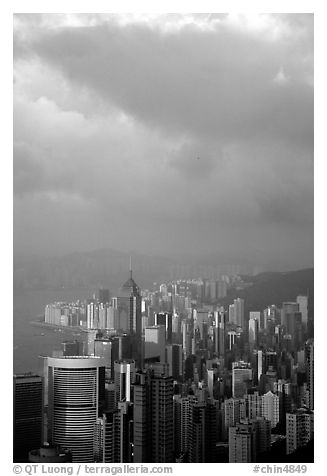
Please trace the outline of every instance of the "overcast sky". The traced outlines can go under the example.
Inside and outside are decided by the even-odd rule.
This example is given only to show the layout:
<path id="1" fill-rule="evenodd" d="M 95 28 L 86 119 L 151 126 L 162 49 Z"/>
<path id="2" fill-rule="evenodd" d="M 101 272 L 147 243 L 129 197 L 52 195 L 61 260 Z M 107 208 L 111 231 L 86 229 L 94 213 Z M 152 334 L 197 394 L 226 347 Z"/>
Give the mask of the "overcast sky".
<path id="1" fill-rule="evenodd" d="M 148 16 L 124 15 L 29 15 L 15 15 L 14 28 L 14 253 L 56 254 L 100 248 L 140 251 L 147 254 L 194 253 L 216 253 L 230 261 L 246 259 L 258 263 L 285 262 L 294 268 L 313 265 L 313 16 L 299 14 L 250 16 L 213 14 Z"/>

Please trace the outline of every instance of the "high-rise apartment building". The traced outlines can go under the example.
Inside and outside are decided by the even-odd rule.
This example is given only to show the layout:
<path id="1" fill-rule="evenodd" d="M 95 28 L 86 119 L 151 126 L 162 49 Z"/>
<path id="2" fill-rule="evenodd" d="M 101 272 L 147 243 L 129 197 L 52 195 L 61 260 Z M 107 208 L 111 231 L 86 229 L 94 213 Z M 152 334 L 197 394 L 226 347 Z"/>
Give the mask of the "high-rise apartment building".
<path id="1" fill-rule="evenodd" d="M 43 382 L 42 377 L 32 374 L 16 374 L 13 378 L 13 420 L 14 424 L 13 431 L 13 462 L 28 462 L 28 455 L 29 451 L 39 448 L 42 442 L 43 428 Z"/>
<path id="2" fill-rule="evenodd" d="M 243 398 L 246 393 L 247 393 L 247 389 L 249 385 L 252 380 L 253 376 L 251 365 L 250 363 L 241 361 L 237 362 L 233 362 L 232 367 L 232 392 L 233 398 Z"/>
<path id="3" fill-rule="evenodd" d="M 103 359 L 99 357 L 63 357 L 57 358 L 47 357 L 48 398 L 48 441 L 52 444 L 59 445 L 65 448 L 69 448 L 72 452 L 73 462 L 94 462 L 94 432 L 97 419 L 102 413 L 105 401 L 105 365 Z"/>
<path id="4" fill-rule="evenodd" d="M 241 420 L 246 418 L 246 403 L 245 399 L 241 399 L 229 398 L 231 399 L 226 399 L 223 403 L 222 407 L 223 411 L 224 428 L 224 432 L 226 439 L 228 436 L 228 430 L 231 426 L 235 426 Z"/>
<path id="5" fill-rule="evenodd" d="M 249 420 L 256 425 L 257 438 L 256 441 L 257 455 L 264 453 L 270 450 L 271 446 L 271 422 L 263 417 L 257 416 L 254 420 Z"/>
<path id="6" fill-rule="evenodd" d="M 192 406 L 196 404 L 198 400 L 194 395 L 190 395 L 182 397 L 181 395 L 174 395 L 174 450 L 176 458 L 185 456 L 187 453 L 189 445 L 189 437 L 191 414 L 191 410 Z"/>
<path id="7" fill-rule="evenodd" d="M 145 372 L 137 373 L 135 382 L 133 386 L 134 452 L 134 462 L 173 462 L 174 445 L 173 408 L 173 378 L 168 375 L 168 366 L 165 364 L 154 364 Z"/>
<path id="8" fill-rule="evenodd" d="M 307 405 L 310 410 L 314 410 L 314 343 L 313 339 L 309 339 L 305 345 L 305 367 L 306 371 L 307 389 L 308 392 Z"/>
<path id="9" fill-rule="evenodd" d="M 94 445 L 94 454 L 95 462 L 104 463 L 120 463 L 120 422 L 118 409 L 113 411 L 107 412 L 97 419 L 95 430 Z"/>
<path id="10" fill-rule="evenodd" d="M 270 390 L 269 392 L 268 392 L 262 396 L 262 416 L 264 417 L 271 422 L 271 427 L 274 428 L 278 424 L 279 420 L 279 397 L 271 392 Z"/>
<path id="11" fill-rule="evenodd" d="M 165 375 L 159 376 L 153 376 L 151 378 L 151 449 L 152 462 L 173 462 L 173 378 Z"/>
<path id="12" fill-rule="evenodd" d="M 251 424 L 245 423 L 240 423 L 235 426 L 229 428 L 229 463 L 250 463 L 256 461 L 257 453 L 257 435 L 256 426 Z"/>
<path id="13" fill-rule="evenodd" d="M 246 411 L 248 419 L 252 419 L 263 416 L 262 415 L 262 398 L 257 391 L 252 394 L 248 394 L 246 397 Z"/>
<path id="14" fill-rule="evenodd" d="M 297 449 L 301 447 L 306 445 L 313 437 L 314 425 L 314 416 L 313 411 L 305 408 L 301 408 L 291 413 L 286 413 L 286 453 L 288 454 L 292 453 Z"/>

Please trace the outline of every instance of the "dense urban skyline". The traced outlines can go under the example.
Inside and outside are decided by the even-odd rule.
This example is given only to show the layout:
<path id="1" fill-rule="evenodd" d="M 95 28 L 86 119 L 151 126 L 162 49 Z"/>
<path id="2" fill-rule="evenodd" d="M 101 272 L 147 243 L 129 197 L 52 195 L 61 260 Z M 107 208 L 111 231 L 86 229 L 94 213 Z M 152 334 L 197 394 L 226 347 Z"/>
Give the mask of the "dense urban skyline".
<path id="1" fill-rule="evenodd" d="M 44 317 L 29 323 L 44 330 L 38 337 L 72 328 L 74 339 L 62 341 L 60 350 L 48 348 L 41 377 L 30 373 L 14 375 L 14 462 L 34 461 L 53 462 L 68 458 L 74 462 L 103 463 L 186 463 L 215 462 L 219 463 L 282 462 L 292 461 L 311 462 L 313 458 L 314 361 L 313 314 L 308 295 L 289 295 L 289 301 L 250 312 L 245 299 L 237 298 L 223 305 L 231 290 L 250 285 L 238 276 L 221 276 L 220 280 L 192 279 L 155 283 L 152 290 L 140 289 L 135 281 L 131 268 L 129 277 L 121 286 L 117 296 L 112 296 L 108 289 L 100 288 L 97 294 L 82 301 L 48 303 L 45 308 Z"/>
<path id="2" fill-rule="evenodd" d="M 292 269 L 313 265 L 313 14 L 240 15 L 92 15 L 26 14 L 14 16 L 14 253 L 32 253 L 59 254 L 107 247 L 153 254 L 218 252 L 225 260 L 246 258 L 259 264 L 283 261 Z"/>

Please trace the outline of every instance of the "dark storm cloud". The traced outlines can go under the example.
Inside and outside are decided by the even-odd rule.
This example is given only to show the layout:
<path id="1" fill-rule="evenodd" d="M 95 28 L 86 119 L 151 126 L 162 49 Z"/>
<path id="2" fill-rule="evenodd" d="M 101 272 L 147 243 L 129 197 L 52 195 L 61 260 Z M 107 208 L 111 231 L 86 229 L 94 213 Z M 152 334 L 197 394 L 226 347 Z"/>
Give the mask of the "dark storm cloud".
<path id="1" fill-rule="evenodd" d="M 223 24 L 211 31 L 203 31 L 193 27 L 184 28 L 177 32 L 164 33 L 157 29 L 139 25 L 129 25 L 123 28 L 113 23 L 93 27 L 46 30 L 32 40 L 31 51 L 52 64 L 76 83 L 93 89 L 101 96 L 146 123 L 167 129 L 171 134 L 185 132 L 208 139 L 223 140 L 271 140 L 300 141 L 304 145 L 312 146 L 313 88 L 302 80 L 307 70 L 301 62 L 303 57 L 310 54 L 312 44 L 299 40 L 278 41 L 229 28 Z M 291 78 L 282 85 L 274 81 L 282 66 Z"/>
<path id="2" fill-rule="evenodd" d="M 100 246 L 135 247 L 142 251 L 168 252 L 172 249 L 195 252 L 214 251 L 217 247 L 229 256 L 240 256 L 245 252 L 258 259 L 266 254 L 272 261 L 280 249 L 293 249 L 294 262 L 302 255 L 310 262 L 312 252 L 313 158 L 312 15 L 274 15 L 251 19 L 229 16 L 199 15 L 187 24 L 179 24 L 185 17 L 178 15 L 147 21 L 121 21 L 116 16 L 79 15 L 71 19 L 61 15 L 17 16 L 15 35 L 15 156 L 16 230 L 22 231 L 28 200 L 37 208 L 38 200 L 43 200 L 43 244 L 49 229 L 70 226 L 81 247 Z M 83 209 L 92 214 L 92 227 L 100 231 L 96 241 L 84 232 Z M 280 236 L 280 246 L 272 240 L 271 233 Z M 33 242 L 33 225 L 25 238 Z M 33 222 L 38 220 L 38 213 L 29 213 Z M 53 218 L 48 224 L 47 204 Z M 61 241 L 57 248 L 64 251 L 66 245 Z M 75 208 L 77 220 L 69 219 Z M 133 228 L 133 244 L 128 233 Z M 57 206 L 61 213 L 53 213 Z"/>

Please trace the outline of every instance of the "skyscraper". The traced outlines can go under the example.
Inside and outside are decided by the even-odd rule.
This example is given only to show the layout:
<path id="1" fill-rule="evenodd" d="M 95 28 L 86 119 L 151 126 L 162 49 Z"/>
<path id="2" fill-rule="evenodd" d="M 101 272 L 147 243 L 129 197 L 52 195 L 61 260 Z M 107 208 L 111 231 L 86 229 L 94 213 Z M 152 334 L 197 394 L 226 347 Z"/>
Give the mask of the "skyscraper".
<path id="1" fill-rule="evenodd" d="M 142 300 L 139 288 L 133 279 L 132 274 L 132 270 L 130 267 L 130 276 L 120 289 L 116 302 L 118 313 L 118 317 L 120 328 L 120 330 L 134 334 L 139 337 L 141 336 L 142 328 L 141 308 Z"/>
<path id="2" fill-rule="evenodd" d="M 65 357 L 57 358 L 47 357 L 48 397 L 48 441 L 52 444 L 59 445 L 72 451 L 73 462 L 94 462 L 94 432 L 98 416 L 102 414 L 105 401 L 105 368 L 104 359 L 97 357 Z"/>
<path id="3" fill-rule="evenodd" d="M 183 375 L 183 356 L 182 345 L 178 344 L 166 345 L 166 361 L 169 365 L 169 375 L 173 376 L 173 380 L 181 380 Z"/>
<path id="4" fill-rule="evenodd" d="M 161 312 L 163 313 L 155 313 L 155 325 L 163 325 L 165 328 L 166 333 L 165 335 L 166 339 L 166 343 L 169 344 L 172 342 L 172 313 L 164 312 L 166 313 Z"/>
<path id="5" fill-rule="evenodd" d="M 173 378 L 163 375 L 159 376 L 151 375 L 151 418 L 152 422 L 151 427 L 151 458 L 153 462 L 173 462 Z"/>
<path id="6" fill-rule="evenodd" d="M 94 355 L 103 358 L 105 362 L 106 372 L 106 379 L 110 379 L 114 377 L 114 362 L 119 359 L 119 337 L 97 337 L 94 341 Z"/>
<path id="7" fill-rule="evenodd" d="M 256 346 L 258 342 L 258 335 L 259 327 L 259 323 L 257 319 L 250 316 L 249 323 L 249 342 L 250 348 L 252 348 Z"/>
<path id="8" fill-rule="evenodd" d="M 151 408 L 151 395 L 150 376 L 149 372 L 138 372 L 133 386 L 133 427 L 134 435 L 133 439 L 134 445 L 134 456 L 133 461 L 137 463 L 144 462 L 151 462 L 151 412 L 149 411 Z"/>
<path id="9" fill-rule="evenodd" d="M 244 301 L 242 298 L 238 298 L 234 300 L 234 307 L 235 321 L 236 325 L 242 328 L 243 329 L 245 329 L 244 310 Z"/>
<path id="10" fill-rule="evenodd" d="M 132 395 L 131 394 L 131 386 L 135 380 L 135 360 L 122 360 L 120 361 L 115 361 L 114 366 L 115 391 L 116 405 L 117 406 L 119 401 L 131 402 Z"/>
<path id="11" fill-rule="evenodd" d="M 176 457 L 182 457 L 186 455 L 188 450 L 189 444 L 190 418 L 191 420 L 191 409 L 194 404 L 197 403 L 197 398 L 193 395 L 183 396 L 179 395 L 175 395 L 174 398 L 174 449 Z"/>
<path id="12" fill-rule="evenodd" d="M 307 404 L 309 409 L 312 410 L 314 409 L 314 343 L 313 339 L 309 339 L 305 345 L 305 362 L 306 374 L 308 393 Z"/>
<path id="13" fill-rule="evenodd" d="M 303 324 L 305 330 L 307 330 L 308 322 L 308 296 L 300 295 L 296 297 L 298 298 L 297 299 L 296 301 L 299 305 L 299 312 L 301 313 L 302 319 L 302 326 Z"/>
<path id="14" fill-rule="evenodd" d="M 173 378 L 168 375 L 168 366 L 165 364 L 154 364 L 145 372 L 140 372 L 136 374 L 136 378 L 133 388 L 133 403 L 134 443 L 134 462 L 173 462 L 174 443 L 173 412 Z"/>
<path id="15" fill-rule="evenodd" d="M 14 424 L 13 435 L 14 451 L 13 458 L 14 462 L 28 462 L 28 455 L 29 451 L 40 447 L 42 442 L 43 426 L 43 382 L 41 376 L 30 374 L 18 374 L 13 376 L 13 416 Z"/>

